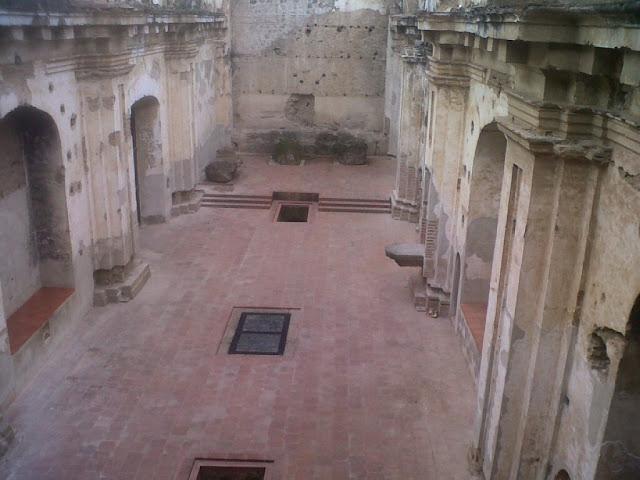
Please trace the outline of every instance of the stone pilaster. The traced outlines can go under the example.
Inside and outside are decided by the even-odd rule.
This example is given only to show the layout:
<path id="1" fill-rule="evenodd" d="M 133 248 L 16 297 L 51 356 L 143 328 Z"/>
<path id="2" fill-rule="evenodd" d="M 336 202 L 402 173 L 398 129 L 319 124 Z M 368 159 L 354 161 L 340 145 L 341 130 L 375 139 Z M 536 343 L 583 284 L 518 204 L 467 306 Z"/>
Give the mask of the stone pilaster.
<path id="1" fill-rule="evenodd" d="M 82 130 L 87 133 L 83 139 L 83 155 L 89 181 L 91 201 L 94 268 L 98 270 L 109 270 L 115 267 L 127 265 L 131 261 L 135 248 L 134 244 L 135 228 L 132 205 L 135 205 L 135 192 L 130 192 L 130 187 L 134 182 L 132 176 L 133 160 L 128 151 L 131 147 L 127 141 L 126 121 L 119 96 L 111 78 L 95 80 L 80 83 L 83 113 L 82 118 Z"/>
<path id="2" fill-rule="evenodd" d="M 594 205 L 600 179 L 601 166 L 609 154 L 603 146 L 537 136 L 531 132 L 503 122 L 499 127 L 508 138 L 505 175 L 503 183 L 495 253 L 482 358 L 478 383 L 478 405 L 474 443 L 486 479 L 538 478 L 546 467 L 556 416 L 561 403 L 563 377 L 579 294 Z"/>
<path id="3" fill-rule="evenodd" d="M 452 220 L 455 210 L 459 171 L 462 154 L 465 113 L 467 104 L 469 79 L 465 76 L 463 66 L 442 61 L 434 57 L 430 57 L 427 72 L 429 84 L 428 99 L 429 103 L 428 118 L 426 129 L 425 167 L 431 172 L 425 230 L 427 258 L 425 273 L 427 277 L 427 291 L 429 308 L 433 316 L 447 312 L 449 307 L 449 297 L 453 280 L 453 255 L 452 242 L 455 226 Z"/>
<path id="4" fill-rule="evenodd" d="M 402 68 L 402 81 L 398 135 L 396 184 L 391 196 L 393 217 L 415 223 L 419 222 L 421 201 L 419 184 L 421 180 L 421 166 L 423 149 L 425 108 L 427 104 L 425 67 L 427 59 L 426 50 L 415 28 L 411 26 L 411 17 L 406 17 L 405 21 L 407 25 L 395 27 L 402 30 L 404 38 L 402 43 L 394 45 L 403 61 Z"/>

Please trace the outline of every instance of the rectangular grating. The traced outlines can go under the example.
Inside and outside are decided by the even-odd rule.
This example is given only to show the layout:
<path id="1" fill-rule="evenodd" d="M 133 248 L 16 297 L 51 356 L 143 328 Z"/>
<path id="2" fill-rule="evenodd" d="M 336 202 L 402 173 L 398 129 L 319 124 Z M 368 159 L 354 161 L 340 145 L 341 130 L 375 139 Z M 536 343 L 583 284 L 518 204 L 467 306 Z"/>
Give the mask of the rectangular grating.
<path id="1" fill-rule="evenodd" d="M 242 313 L 228 352 L 230 354 L 271 355 L 281 355 L 284 353 L 291 314 L 287 313 L 253 312 Z"/>

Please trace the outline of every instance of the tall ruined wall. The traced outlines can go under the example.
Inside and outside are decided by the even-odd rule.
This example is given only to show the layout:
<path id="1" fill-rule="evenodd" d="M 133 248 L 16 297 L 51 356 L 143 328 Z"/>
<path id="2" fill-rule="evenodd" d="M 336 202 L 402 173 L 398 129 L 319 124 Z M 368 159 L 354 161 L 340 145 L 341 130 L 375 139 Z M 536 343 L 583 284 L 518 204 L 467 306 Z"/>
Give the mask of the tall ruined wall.
<path id="1" fill-rule="evenodd" d="M 371 153 L 386 153 L 386 140 L 383 130 L 386 51 L 388 11 L 396 2 L 386 0 L 364 1 L 343 0 L 302 2 L 295 0 L 238 0 L 231 3 L 234 119 L 235 137 L 241 150 L 269 152 L 280 135 L 289 133 L 299 136 L 304 143 L 313 144 L 317 135 L 327 131 L 346 131 L 367 140 Z"/>
<path id="2" fill-rule="evenodd" d="M 402 87 L 396 86 L 387 93 L 400 92 L 400 112 L 398 178 L 412 178 L 402 154 L 417 137 L 403 120 L 423 103 L 426 141 L 418 162 L 430 173 L 424 177 L 422 202 L 418 191 L 391 197 L 395 207 L 412 201 L 423 209 L 419 219 L 426 223 L 424 268 L 428 309 L 434 314 L 450 314 L 477 380 L 478 393 L 471 466 L 487 478 L 568 478 L 579 479 L 640 478 L 639 439 L 637 362 L 640 291 L 638 225 L 640 206 L 640 92 L 638 28 L 634 16 L 623 10 L 565 9 L 560 23 L 556 11 L 530 6 L 530 10 L 504 13 L 503 22 L 496 22 L 491 9 L 462 10 L 392 17 L 391 28 L 396 35 L 391 45 L 404 60 Z M 427 94 L 415 93 L 415 63 L 423 60 Z M 418 30 L 425 43 L 425 58 L 407 48 Z M 389 100 L 387 117 L 397 116 L 397 107 Z M 479 339 L 471 329 L 482 328 Z"/>
<path id="3" fill-rule="evenodd" d="M 154 182 L 153 209 L 159 222 L 184 211 L 185 199 L 191 199 L 195 185 L 200 181 L 204 165 L 214 157 L 216 149 L 231 143 L 231 94 L 227 5 L 217 14 L 175 15 L 170 11 L 156 18 L 137 9 L 117 10 L 74 11 L 72 25 L 58 26 L 60 18 L 67 18 L 66 12 L 14 13 L 0 17 L 0 143 L 8 155 L 0 159 L 0 258 L 13 258 L 0 266 L 0 290 L 3 294 L 0 318 L 0 407 L 42 358 L 57 347 L 66 330 L 84 314 L 94 301 L 94 279 L 104 272 L 125 271 L 137 260 L 137 236 L 139 227 L 134 147 L 133 114 L 135 105 L 152 100 L 158 111 L 154 118 Z M 24 351 L 9 352 L 6 320 L 41 286 L 57 286 L 38 277 L 47 266 L 41 253 L 33 251 L 35 218 L 40 210 L 48 219 L 56 202 L 67 206 L 61 226 L 70 238 L 70 280 L 64 285 L 76 289 L 47 340 L 31 342 Z M 55 125 L 59 164 L 47 163 L 60 169 L 47 176 L 56 187 L 56 197 L 38 209 L 34 202 L 39 190 L 32 185 L 36 172 L 25 179 L 24 163 L 7 126 L 15 111 L 28 108 Z M 36 20 L 47 27 L 32 27 Z"/>

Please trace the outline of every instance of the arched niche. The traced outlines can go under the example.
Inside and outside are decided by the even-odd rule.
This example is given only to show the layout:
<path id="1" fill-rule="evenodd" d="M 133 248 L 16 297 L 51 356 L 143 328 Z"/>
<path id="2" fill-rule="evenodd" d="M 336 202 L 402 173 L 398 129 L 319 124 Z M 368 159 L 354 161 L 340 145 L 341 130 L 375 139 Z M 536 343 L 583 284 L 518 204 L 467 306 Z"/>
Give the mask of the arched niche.
<path id="1" fill-rule="evenodd" d="M 49 114 L 30 106 L 20 106 L 0 120 L 0 147 L 3 153 L 0 157 L 0 226 L 0 259 L 0 275 L 5 313 L 9 317 L 42 287 L 73 287 L 72 257 L 66 196 L 65 174 L 59 134 L 56 124 Z"/>
<path id="2" fill-rule="evenodd" d="M 167 193 L 166 176 L 164 170 L 161 126 L 160 117 L 160 104 L 155 97 L 147 96 L 134 103 L 131 109 L 131 130 L 133 145 L 137 214 L 139 223 L 160 223 L 166 221 L 167 211 Z"/>
<path id="3" fill-rule="evenodd" d="M 495 246 L 507 142 L 504 134 L 500 132 L 495 122 L 484 127 L 480 133 L 477 144 L 471 173 L 469 202 L 462 278 L 461 282 L 460 307 L 478 348 L 481 349 L 490 285 L 491 273 Z"/>
<path id="4" fill-rule="evenodd" d="M 608 419 L 601 449 L 596 478 L 598 480 L 635 480 L 640 478 L 640 296 L 638 296 L 631 310 L 626 333 L 626 346 L 618 367 L 614 392 L 610 406 Z"/>

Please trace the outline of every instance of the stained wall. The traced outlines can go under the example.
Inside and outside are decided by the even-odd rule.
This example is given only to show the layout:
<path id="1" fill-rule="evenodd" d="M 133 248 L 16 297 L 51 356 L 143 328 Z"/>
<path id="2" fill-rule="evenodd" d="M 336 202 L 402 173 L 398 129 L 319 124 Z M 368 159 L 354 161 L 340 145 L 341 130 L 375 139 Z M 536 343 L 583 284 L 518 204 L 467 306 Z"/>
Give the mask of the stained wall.
<path id="1" fill-rule="evenodd" d="M 297 136 L 305 144 L 313 144 L 317 135 L 324 132 L 345 131 L 367 140 L 371 154 L 386 153 L 387 139 L 384 128 L 385 76 L 388 13 L 393 10 L 395 2 L 384 0 L 364 1 L 342 0 L 301 2 L 296 0 L 236 0 L 231 4 L 233 84 L 235 139 L 241 150 L 270 152 L 280 135 L 287 134 Z"/>

